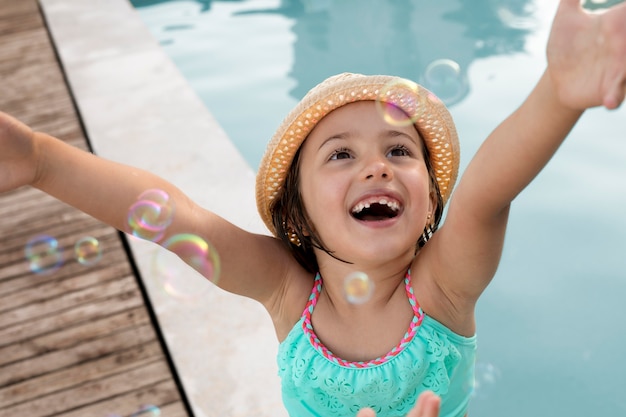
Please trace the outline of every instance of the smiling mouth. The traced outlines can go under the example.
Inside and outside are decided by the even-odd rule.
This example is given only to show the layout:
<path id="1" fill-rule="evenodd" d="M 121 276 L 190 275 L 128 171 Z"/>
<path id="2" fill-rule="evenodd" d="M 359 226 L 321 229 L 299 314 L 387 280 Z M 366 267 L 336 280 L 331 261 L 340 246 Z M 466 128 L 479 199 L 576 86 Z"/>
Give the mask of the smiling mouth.
<path id="1" fill-rule="evenodd" d="M 357 204 L 351 211 L 352 216 L 358 220 L 363 221 L 381 221 L 390 219 L 398 216 L 400 209 L 400 202 L 387 198 L 377 198 L 362 201 Z"/>

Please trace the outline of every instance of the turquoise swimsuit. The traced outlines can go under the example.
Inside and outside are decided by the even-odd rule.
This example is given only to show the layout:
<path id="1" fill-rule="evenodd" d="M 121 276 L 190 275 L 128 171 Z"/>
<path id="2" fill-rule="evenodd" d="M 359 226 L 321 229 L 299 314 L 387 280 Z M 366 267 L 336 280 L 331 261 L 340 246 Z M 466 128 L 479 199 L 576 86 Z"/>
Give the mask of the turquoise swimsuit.
<path id="1" fill-rule="evenodd" d="M 468 403 L 473 390 L 476 337 L 464 337 L 454 333 L 445 326 L 423 313 L 415 298 L 411 284 L 410 270 L 405 277 L 405 285 L 408 298 L 415 314 L 408 330 L 400 343 L 384 356 L 367 362 L 347 362 L 333 355 L 317 338 L 311 324 L 311 316 L 322 288 L 322 278 L 317 274 L 311 295 L 302 316 L 279 347 L 277 361 L 282 384 L 283 401 L 291 417 L 354 417 L 362 407 L 372 407 L 379 417 L 404 417 L 414 405 L 419 394 L 429 389 L 442 397 L 440 417 L 462 417 L 467 413 Z"/>

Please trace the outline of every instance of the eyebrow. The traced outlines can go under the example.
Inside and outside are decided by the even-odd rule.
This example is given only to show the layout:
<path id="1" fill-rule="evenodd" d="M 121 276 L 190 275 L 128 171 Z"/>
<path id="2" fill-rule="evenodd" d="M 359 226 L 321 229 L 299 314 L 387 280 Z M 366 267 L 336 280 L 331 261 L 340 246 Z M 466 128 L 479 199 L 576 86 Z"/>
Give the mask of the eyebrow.
<path id="1" fill-rule="evenodd" d="M 417 144 L 414 137 L 404 132 L 398 131 L 400 130 L 390 129 L 385 129 L 380 136 L 380 137 L 385 138 L 391 138 L 401 136 L 403 136 L 409 139 L 413 142 Z M 417 130 L 416 131 L 417 135 L 420 141 L 423 140 L 421 136 Z"/>
<path id="2" fill-rule="evenodd" d="M 420 134 L 416 131 L 418 138 L 417 140 L 412 136 L 404 132 L 394 129 L 385 129 L 380 132 L 379 133 L 378 137 L 382 139 L 387 138 L 392 138 L 402 136 L 408 139 L 412 142 L 417 146 L 421 146 L 423 140 Z M 335 134 L 329 137 L 320 144 L 318 150 L 322 148 L 332 141 L 337 140 L 348 139 L 354 135 L 353 132 L 348 131 Z"/>
<path id="3" fill-rule="evenodd" d="M 415 128 L 415 132 L 418 136 L 416 137 L 402 131 L 391 128 L 382 131 L 379 135 L 380 139 L 388 138 L 403 137 L 407 139 L 415 145 L 421 149 L 425 146 L 424 140 L 419 132 Z"/>
<path id="4" fill-rule="evenodd" d="M 337 140 L 346 139 L 354 135 L 350 132 L 348 131 L 337 134 L 335 134 L 324 140 L 320 145 L 318 149 L 318 150 L 322 148 L 328 143 L 334 140 Z"/>

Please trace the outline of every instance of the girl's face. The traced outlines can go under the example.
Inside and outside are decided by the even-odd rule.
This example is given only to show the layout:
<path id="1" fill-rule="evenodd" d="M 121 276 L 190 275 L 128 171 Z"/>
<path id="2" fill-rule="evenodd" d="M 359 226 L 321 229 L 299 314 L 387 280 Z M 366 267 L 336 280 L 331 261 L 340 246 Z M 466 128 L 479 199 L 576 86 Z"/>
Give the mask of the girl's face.
<path id="1" fill-rule="evenodd" d="M 416 243 L 423 231 L 433 207 L 430 197 L 429 176 L 424 159 L 422 140 L 414 126 L 393 126 L 387 123 L 378 112 L 373 101 L 364 101 L 349 104 L 334 110 L 320 121 L 308 136 L 301 149 L 300 190 L 304 206 L 311 223 L 324 245 L 337 257 L 346 261 L 364 265 L 402 259 L 408 262 L 414 255 Z M 320 265 L 325 254 L 318 250 L 317 255 Z"/>

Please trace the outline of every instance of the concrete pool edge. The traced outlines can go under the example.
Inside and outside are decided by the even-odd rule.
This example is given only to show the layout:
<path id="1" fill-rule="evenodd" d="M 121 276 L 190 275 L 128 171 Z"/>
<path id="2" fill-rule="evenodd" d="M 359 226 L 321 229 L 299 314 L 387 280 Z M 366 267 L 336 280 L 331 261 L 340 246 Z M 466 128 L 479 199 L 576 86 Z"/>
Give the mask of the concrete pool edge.
<path id="1" fill-rule="evenodd" d="M 171 181 L 203 206 L 250 231 L 265 233 L 254 204 L 254 174 L 218 124 L 152 36 L 127 0 L 88 2 L 77 0 L 39 0 L 94 152 L 103 157 L 151 171 Z M 162 282 L 154 278 L 154 262 L 162 256 L 159 246 L 129 238 L 131 248 L 184 388 L 196 416 L 229 415 L 286 416 L 280 401 L 280 392 L 275 361 L 276 341 L 269 317 L 257 303 L 225 293 L 211 286 L 201 287 L 203 298 L 191 300 L 172 297 L 162 290 Z M 185 269 L 190 279 L 199 279 L 191 270 Z M 175 271 L 179 271 L 176 261 L 167 261 Z"/>

